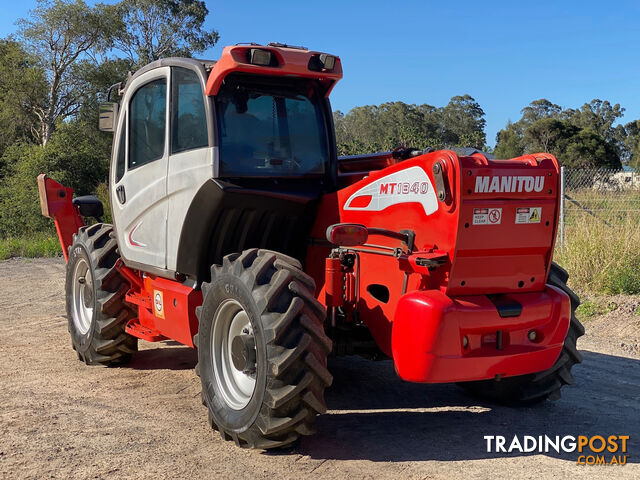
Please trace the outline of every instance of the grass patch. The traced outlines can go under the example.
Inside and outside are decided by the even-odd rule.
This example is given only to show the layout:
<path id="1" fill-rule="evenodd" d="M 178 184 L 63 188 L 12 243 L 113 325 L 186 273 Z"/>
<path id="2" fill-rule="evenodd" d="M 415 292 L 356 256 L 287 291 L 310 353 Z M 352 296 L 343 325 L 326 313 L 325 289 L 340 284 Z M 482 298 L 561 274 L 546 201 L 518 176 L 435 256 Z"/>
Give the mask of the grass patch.
<path id="1" fill-rule="evenodd" d="M 605 299 L 597 299 L 593 300 L 587 300 L 580 304 L 576 311 L 577 315 L 582 319 L 586 319 L 597 316 L 606 314 L 616 309 L 617 305 L 613 302 L 608 301 Z"/>
<path id="2" fill-rule="evenodd" d="M 43 257 L 56 257 L 62 253 L 58 237 L 43 233 L 39 233 L 28 237 L 16 237 L 0 239 L 0 260 L 4 260 L 13 257 L 26 257 L 30 258 Z"/>
<path id="3" fill-rule="evenodd" d="M 628 219 L 609 226 L 595 218 L 582 218 L 580 222 L 576 222 L 565 227 L 565 246 L 557 245 L 554 259 L 570 273 L 570 284 L 575 289 L 596 293 L 615 294 L 640 294 L 640 223 L 635 219 Z"/>

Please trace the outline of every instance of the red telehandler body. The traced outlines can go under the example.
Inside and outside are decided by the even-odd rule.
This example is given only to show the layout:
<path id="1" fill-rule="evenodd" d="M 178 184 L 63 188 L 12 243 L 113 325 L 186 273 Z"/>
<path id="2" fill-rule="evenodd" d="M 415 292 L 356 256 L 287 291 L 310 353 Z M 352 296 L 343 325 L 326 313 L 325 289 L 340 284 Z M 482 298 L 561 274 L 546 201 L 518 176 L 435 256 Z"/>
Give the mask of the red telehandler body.
<path id="1" fill-rule="evenodd" d="M 571 366 L 582 361 L 575 342 L 585 331 L 574 315 L 580 300 L 566 285 L 568 274 L 552 261 L 559 205 L 559 164 L 552 155 L 534 154 L 508 160 L 492 160 L 480 152 L 464 156 L 448 150 L 434 152 L 403 149 L 385 153 L 337 158 L 328 94 L 343 74 L 339 57 L 280 44 L 227 46 L 217 63 L 177 58 L 154 61 L 117 87 L 122 99 L 101 109 L 101 129 L 115 132 L 109 184 L 113 226 L 100 222 L 104 207 L 93 197 L 73 197 L 72 190 L 41 174 L 38 180 L 43 214 L 54 219 L 67 263 L 67 311 L 72 342 L 79 358 L 89 364 L 117 365 L 126 362 L 137 349 L 137 340 L 156 341 L 170 339 L 198 349 L 198 372 L 211 426 L 239 445 L 258 448 L 280 447 L 314 432 L 316 416 L 325 411 L 324 390 L 332 383 L 326 356 L 356 354 L 378 359 L 391 358 L 401 379 L 416 382 L 456 382 L 474 394 L 515 405 L 559 398 L 561 386 L 572 383 Z"/>

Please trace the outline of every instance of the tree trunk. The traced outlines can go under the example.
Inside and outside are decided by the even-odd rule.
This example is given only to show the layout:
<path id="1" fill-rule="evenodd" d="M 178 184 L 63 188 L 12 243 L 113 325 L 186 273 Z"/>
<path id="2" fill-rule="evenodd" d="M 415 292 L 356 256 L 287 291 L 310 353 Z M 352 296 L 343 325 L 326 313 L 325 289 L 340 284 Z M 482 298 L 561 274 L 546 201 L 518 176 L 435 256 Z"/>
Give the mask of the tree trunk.
<path id="1" fill-rule="evenodd" d="M 44 115 L 41 121 L 41 145 L 45 146 L 49 141 L 55 125 L 55 109 L 58 102 L 58 95 L 57 90 L 59 86 L 60 77 L 56 69 L 54 68 L 53 76 L 51 85 L 48 96 L 48 106 Z"/>

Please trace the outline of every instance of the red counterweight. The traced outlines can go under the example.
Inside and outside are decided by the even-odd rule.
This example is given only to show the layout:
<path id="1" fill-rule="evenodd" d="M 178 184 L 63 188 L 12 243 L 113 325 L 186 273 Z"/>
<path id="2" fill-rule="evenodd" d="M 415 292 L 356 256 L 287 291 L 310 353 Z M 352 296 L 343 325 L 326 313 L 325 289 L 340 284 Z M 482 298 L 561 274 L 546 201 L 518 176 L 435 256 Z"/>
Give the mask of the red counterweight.
<path id="1" fill-rule="evenodd" d="M 569 298 L 559 289 L 548 286 L 541 292 L 511 294 L 507 298 L 518 305 L 521 310 L 517 316 L 504 317 L 488 297 L 481 295 L 472 295 L 461 297 L 449 297 L 439 290 L 415 291 L 402 297 L 397 308 L 393 326 L 392 345 L 394 364 L 400 377 L 409 381 L 433 383 L 467 381 L 527 374 L 550 368 L 560 354 L 569 324 L 571 314 Z"/>

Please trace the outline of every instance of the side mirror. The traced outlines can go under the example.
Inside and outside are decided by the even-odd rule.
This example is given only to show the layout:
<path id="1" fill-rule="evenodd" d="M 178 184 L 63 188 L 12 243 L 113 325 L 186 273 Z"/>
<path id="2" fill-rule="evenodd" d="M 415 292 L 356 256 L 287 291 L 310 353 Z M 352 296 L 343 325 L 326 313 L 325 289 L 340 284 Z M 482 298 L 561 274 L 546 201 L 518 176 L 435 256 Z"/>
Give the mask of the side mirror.
<path id="1" fill-rule="evenodd" d="M 114 132 L 118 113 L 118 103 L 110 102 L 100 104 L 99 109 L 99 130 L 107 132 Z"/>

